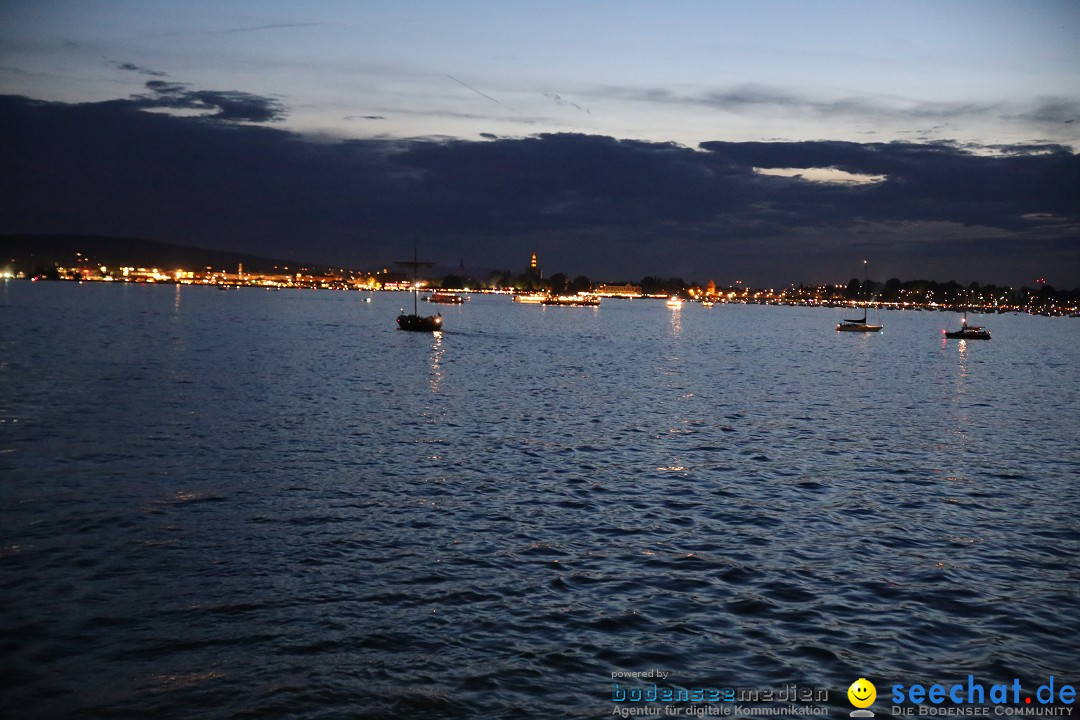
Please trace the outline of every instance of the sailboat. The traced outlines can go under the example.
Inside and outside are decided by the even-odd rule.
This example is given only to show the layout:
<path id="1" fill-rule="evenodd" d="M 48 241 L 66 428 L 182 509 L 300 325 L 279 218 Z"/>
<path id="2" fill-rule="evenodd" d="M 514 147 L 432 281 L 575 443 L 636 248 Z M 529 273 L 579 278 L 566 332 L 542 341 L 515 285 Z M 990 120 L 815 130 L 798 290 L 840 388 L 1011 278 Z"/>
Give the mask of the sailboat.
<path id="1" fill-rule="evenodd" d="M 883 329 L 882 325 L 869 324 L 867 320 L 868 302 L 864 307 L 863 317 L 860 319 L 845 319 L 835 327 L 837 331 L 852 332 L 877 332 Z M 866 287 L 867 261 L 864 259 L 864 279 L 863 286 Z"/>
<path id="2" fill-rule="evenodd" d="M 417 251 L 414 245 L 414 259 L 410 261 L 396 261 L 398 266 L 412 267 L 412 283 L 414 299 L 414 312 L 410 315 L 405 314 L 404 309 L 396 319 L 400 330 L 430 332 L 442 330 L 442 318 L 441 313 L 431 316 L 421 316 L 418 312 L 418 288 L 416 278 L 416 272 L 419 267 L 431 267 L 434 263 L 417 260 Z"/>
<path id="3" fill-rule="evenodd" d="M 882 325 L 869 324 L 867 320 L 867 309 L 864 305 L 864 311 L 862 319 L 846 319 L 835 327 L 837 331 L 858 332 L 877 332 L 883 329 Z"/>
<path id="4" fill-rule="evenodd" d="M 982 326 L 972 325 L 967 325 L 967 311 L 965 308 L 961 329 L 954 331 L 944 331 L 945 338 L 962 339 L 991 339 L 990 332 Z"/>

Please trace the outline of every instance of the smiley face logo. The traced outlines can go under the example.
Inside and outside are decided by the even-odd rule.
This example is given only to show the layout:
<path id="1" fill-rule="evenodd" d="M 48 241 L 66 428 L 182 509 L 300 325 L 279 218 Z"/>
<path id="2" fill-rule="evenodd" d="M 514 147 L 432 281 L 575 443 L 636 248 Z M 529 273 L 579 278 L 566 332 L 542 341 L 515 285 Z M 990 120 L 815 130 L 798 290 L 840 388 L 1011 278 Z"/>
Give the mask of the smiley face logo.
<path id="1" fill-rule="evenodd" d="M 848 698 L 852 705 L 858 708 L 866 708 L 873 704 L 876 698 L 876 689 L 874 685 L 864 678 L 860 678 L 848 688 Z"/>

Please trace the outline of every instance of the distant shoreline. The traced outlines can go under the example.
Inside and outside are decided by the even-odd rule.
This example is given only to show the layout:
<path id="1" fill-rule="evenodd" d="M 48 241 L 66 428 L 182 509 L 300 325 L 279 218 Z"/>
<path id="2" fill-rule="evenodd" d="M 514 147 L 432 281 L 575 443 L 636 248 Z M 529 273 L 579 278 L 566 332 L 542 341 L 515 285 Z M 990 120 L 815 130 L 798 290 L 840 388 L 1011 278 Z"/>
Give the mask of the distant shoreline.
<path id="1" fill-rule="evenodd" d="M 923 302 L 911 301 L 846 300 L 808 295 L 804 287 L 802 296 L 785 291 L 743 289 L 737 290 L 727 289 L 709 296 L 689 292 L 688 302 L 707 301 L 722 305 L 762 305 L 843 309 L 865 308 L 883 310 L 970 313 L 989 315 L 994 314 L 1026 314 L 1050 317 L 1080 317 L 1080 302 L 1046 298 L 1045 303 L 1029 299 L 1022 303 Z M 222 289 L 311 290 L 356 291 L 367 293 L 384 292 L 412 292 L 406 284 L 394 284 L 390 287 L 369 287 L 349 283 L 340 278 L 311 276 L 283 284 L 259 280 L 255 274 L 240 280 L 177 278 L 164 274 L 157 278 L 67 277 L 57 278 L 0 276 L 2 281 L 53 282 L 82 284 L 159 285 L 217 287 Z M 451 288 L 424 286 L 419 291 L 425 293 L 435 291 L 466 294 L 514 295 L 520 291 L 510 288 Z M 611 301 L 631 301 L 666 300 L 667 295 L 600 295 Z"/>
<path id="2" fill-rule="evenodd" d="M 199 284 L 229 287 L 309 288 L 364 291 L 413 289 L 409 276 L 389 269 L 361 270 L 164 243 L 146 239 L 125 237 L 26 233 L 0 235 L 0 277 L 48 280 Z M 536 292 L 557 294 L 589 292 L 604 296 L 678 296 L 686 300 L 838 307 L 878 307 L 981 312 L 1022 312 L 1049 316 L 1070 315 L 1080 312 L 1080 289 L 1058 290 L 1039 279 L 1035 288 L 972 284 L 891 278 L 885 282 L 853 278 L 845 285 L 790 285 L 780 289 L 747 287 L 739 282 L 723 287 L 675 278 L 647 276 L 634 283 L 610 284 L 558 273 L 545 277 L 535 265 L 521 272 L 490 271 L 477 276 L 463 271 L 420 279 L 421 289 L 463 292 Z"/>

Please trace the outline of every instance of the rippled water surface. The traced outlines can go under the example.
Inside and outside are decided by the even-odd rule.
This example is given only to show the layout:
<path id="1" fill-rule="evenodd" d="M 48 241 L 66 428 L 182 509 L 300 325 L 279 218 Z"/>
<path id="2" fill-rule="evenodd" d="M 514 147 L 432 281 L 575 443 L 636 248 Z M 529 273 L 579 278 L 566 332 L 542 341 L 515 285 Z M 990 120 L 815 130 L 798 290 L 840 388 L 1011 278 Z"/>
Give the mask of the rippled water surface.
<path id="1" fill-rule="evenodd" d="M 834 706 L 849 711 L 843 692 L 857 676 L 879 684 L 950 681 L 972 674 L 986 682 L 1080 680 L 1080 500 L 1080 320 L 1004 315 L 978 318 L 994 332 L 991 342 L 945 341 L 940 329 L 959 324 L 953 313 L 883 312 L 881 335 L 836 333 L 840 310 L 746 306 L 667 308 L 662 301 L 605 301 L 600 309 L 529 307 L 491 296 L 442 309 L 447 330 L 438 336 L 398 332 L 393 321 L 406 295 L 314 292 L 10 282 L 0 287 L 0 593 L 0 715 L 15 717 L 418 717 L 608 717 L 612 711 L 612 672 L 660 668 L 679 686 L 777 687 L 788 683 L 832 689 Z"/>

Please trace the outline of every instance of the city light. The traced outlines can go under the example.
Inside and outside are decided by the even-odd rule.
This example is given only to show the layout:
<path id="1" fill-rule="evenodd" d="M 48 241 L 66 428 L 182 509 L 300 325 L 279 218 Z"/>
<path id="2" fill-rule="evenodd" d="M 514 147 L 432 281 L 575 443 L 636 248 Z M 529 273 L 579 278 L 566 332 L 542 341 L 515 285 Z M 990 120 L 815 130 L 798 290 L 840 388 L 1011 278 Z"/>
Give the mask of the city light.
<path id="1" fill-rule="evenodd" d="M 914 281 L 903 283 L 894 278 L 887 283 L 869 282 L 869 291 L 862 286 L 852 289 L 851 284 L 791 285 L 780 290 L 769 288 L 750 288 L 740 278 L 725 286 L 710 280 L 707 284 L 653 281 L 647 287 L 631 283 L 611 284 L 586 282 L 588 289 L 558 292 L 530 264 L 534 276 L 526 277 L 495 273 L 487 281 L 455 276 L 458 286 L 448 286 L 438 278 L 416 278 L 415 291 L 426 292 L 509 293 L 520 303 L 534 299 L 538 303 L 599 305 L 600 298 L 630 299 L 641 298 L 671 299 L 672 308 L 678 301 L 705 304 L 748 304 L 860 309 L 869 308 L 908 311 L 967 311 L 985 314 L 1014 312 L 1053 316 L 1080 316 L 1080 305 L 1075 292 L 1058 292 L 1044 283 L 1037 289 L 984 285 Z M 414 291 L 413 280 L 382 268 L 372 272 L 338 268 L 328 269 L 273 267 L 273 272 L 250 272 L 239 265 L 234 270 L 207 265 L 199 270 L 99 263 L 85 253 L 75 252 L 72 264 L 30 274 L 15 263 L 0 271 L 0 279 L 47 279 L 86 282 L 109 282 L 250 287 L 368 291 Z"/>

